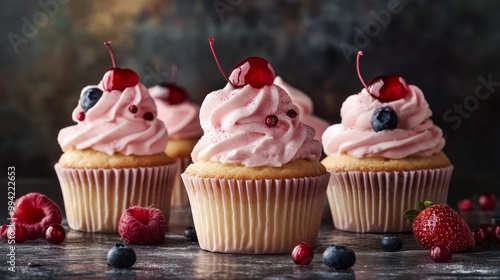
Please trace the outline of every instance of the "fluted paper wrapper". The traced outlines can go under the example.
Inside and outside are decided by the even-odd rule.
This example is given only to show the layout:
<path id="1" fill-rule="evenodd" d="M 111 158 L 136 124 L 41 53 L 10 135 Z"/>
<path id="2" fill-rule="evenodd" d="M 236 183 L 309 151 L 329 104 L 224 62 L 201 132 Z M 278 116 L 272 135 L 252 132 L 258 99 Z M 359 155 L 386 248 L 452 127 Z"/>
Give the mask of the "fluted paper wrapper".
<path id="1" fill-rule="evenodd" d="M 61 186 L 67 221 L 70 228 L 76 230 L 90 232 L 117 232 L 119 220 L 123 211 L 132 206 L 155 207 L 162 211 L 168 223 L 173 182 L 178 166 L 174 163 L 165 166 L 113 169 L 78 169 L 64 168 L 56 164 L 55 169 Z"/>
<path id="2" fill-rule="evenodd" d="M 371 232 L 375 233 L 396 232 L 412 232 L 412 224 L 403 218 L 404 211 L 416 207 L 417 202 L 428 200 L 438 203 L 446 203 L 453 166 L 445 168 L 409 171 L 379 172 L 363 172 L 359 171 L 339 172 L 332 171 L 327 195 L 334 224 L 337 229 L 356 232 Z"/>
<path id="3" fill-rule="evenodd" d="M 190 163 L 192 163 L 191 157 L 186 157 L 182 158 L 177 158 L 176 162 L 179 168 L 175 177 L 172 193 L 170 220 L 169 224 L 179 226 L 185 227 L 193 225 L 193 221 L 191 212 L 191 208 L 189 206 L 189 199 L 181 177 L 181 175 L 185 170 Z"/>
<path id="4" fill-rule="evenodd" d="M 300 242 L 306 242 L 314 247 L 319 230 L 328 181 L 330 173 L 316 177 L 276 180 L 240 180 L 203 178 L 181 174 L 188 194 L 199 244 L 202 249 L 214 252 L 251 254 L 265 254 L 290 253 L 295 245 Z"/>

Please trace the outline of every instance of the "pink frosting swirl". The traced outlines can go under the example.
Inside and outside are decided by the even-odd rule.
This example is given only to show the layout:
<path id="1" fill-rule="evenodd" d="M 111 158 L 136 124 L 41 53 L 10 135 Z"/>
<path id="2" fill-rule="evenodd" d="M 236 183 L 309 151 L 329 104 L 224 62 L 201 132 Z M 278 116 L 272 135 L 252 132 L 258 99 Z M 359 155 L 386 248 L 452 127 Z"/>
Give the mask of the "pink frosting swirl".
<path id="1" fill-rule="evenodd" d="M 358 158 L 369 157 L 380 157 L 398 159 L 410 156 L 428 156 L 441 151 L 445 144 L 441 129 L 434 124 L 430 118 L 432 114 L 422 92 L 418 87 L 411 85 L 405 98 L 386 103 L 381 102 L 374 98 L 364 88 L 359 94 L 348 97 L 341 107 L 341 113 L 342 123 L 329 126 L 322 136 L 322 141 L 325 153 L 330 156 L 345 154 Z M 399 122 L 396 129 L 376 132 L 371 128 L 371 118 L 374 110 L 386 106 L 390 107 L 397 113 Z"/>
<path id="2" fill-rule="evenodd" d="M 330 124 L 325 120 L 313 115 L 313 103 L 310 97 L 303 92 L 291 86 L 279 76 L 275 78 L 274 84 L 279 86 L 285 90 L 289 95 L 293 103 L 298 107 L 300 115 L 300 120 L 315 129 L 315 138 L 313 139 L 320 141 L 322 135 L 326 129 Z"/>
<path id="3" fill-rule="evenodd" d="M 72 118 L 77 124 L 63 129 L 59 132 L 58 141 L 63 151 L 74 149 L 91 149 L 109 154 L 119 153 L 126 155 L 150 155 L 163 152 L 168 140 L 168 134 L 164 124 L 156 117 L 157 113 L 155 104 L 144 85 L 140 84 L 126 88 L 122 91 L 115 90 L 109 91 L 104 91 L 102 81 L 98 86 L 86 86 L 81 93 L 81 97 L 88 88 L 96 87 L 103 91 L 102 97 L 86 113 L 79 102 L 72 114 Z M 80 121 L 78 115 L 85 112 L 85 120 Z M 131 105 L 136 106 L 137 111 L 135 113 L 130 109 Z M 152 115 L 152 119 L 148 118 Z"/>
<path id="4" fill-rule="evenodd" d="M 305 159 L 318 161 L 321 153 L 321 143 L 313 139 L 314 135 L 313 128 L 304 124 L 299 120 L 298 109 L 291 101 L 287 93 L 281 88 L 275 85 L 265 86 L 259 89 L 247 85 L 242 88 L 234 88 L 229 82 L 225 88 L 211 93 L 205 98 L 200 110 L 200 121 L 204 134 L 193 150 L 192 157 L 194 162 L 202 160 L 242 164 L 248 166 L 265 166 L 278 167 L 296 159 Z M 278 121 L 275 127 L 266 126 L 266 116 L 275 115 Z M 294 110 L 298 114 L 294 115 L 290 110 Z"/>
<path id="5" fill-rule="evenodd" d="M 201 136 L 203 132 L 199 122 L 199 114 L 200 106 L 187 100 L 181 103 L 172 105 L 167 100 L 169 89 L 160 85 L 149 88 L 149 92 L 153 98 L 156 104 L 158 113 L 158 117 L 165 125 L 169 133 L 169 137 L 172 139 L 177 139 L 196 138 Z"/>

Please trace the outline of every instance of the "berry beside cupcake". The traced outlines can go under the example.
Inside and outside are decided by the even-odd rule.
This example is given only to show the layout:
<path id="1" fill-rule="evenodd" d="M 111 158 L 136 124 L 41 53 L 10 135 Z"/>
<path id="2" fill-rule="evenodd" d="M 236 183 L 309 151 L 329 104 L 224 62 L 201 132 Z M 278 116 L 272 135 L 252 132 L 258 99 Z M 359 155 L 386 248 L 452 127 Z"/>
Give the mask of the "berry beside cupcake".
<path id="1" fill-rule="evenodd" d="M 189 205 L 189 200 L 180 175 L 191 162 L 191 153 L 195 145 L 203 133 L 202 129 L 199 122 L 199 114 L 200 106 L 189 101 L 186 91 L 175 83 L 162 83 L 148 89 L 155 102 L 158 112 L 158 117 L 165 125 L 169 134 L 169 140 L 165 152 L 168 156 L 176 161 L 179 167 L 177 175 L 175 179 L 172 194 L 171 211 L 170 224 L 192 225 L 192 220 Z"/>
<path id="2" fill-rule="evenodd" d="M 90 232 L 117 232 L 119 219 L 123 211 L 132 206 L 153 206 L 160 209 L 168 219 L 172 186 L 177 167 L 176 162 L 163 153 L 168 141 L 168 134 L 164 125 L 157 117 L 156 107 L 145 86 L 139 83 L 139 78 L 135 72 L 129 69 L 122 69 L 115 66 L 114 57 L 108 42 L 106 42 L 112 58 L 113 68 L 107 71 L 99 84 L 83 88 L 78 104 L 71 116 L 77 124 L 60 130 L 58 140 L 63 152 L 55 168 L 62 191 L 68 224 L 72 229 Z"/>
<path id="3" fill-rule="evenodd" d="M 274 70 L 266 60 L 254 56 L 241 62 L 232 70 L 225 87 L 207 95 L 200 108 L 200 121 L 204 134 L 193 150 L 192 156 L 193 162 L 182 175 L 189 198 L 198 239 L 201 248 L 208 251 L 230 253 L 257 254 L 290 253 L 297 243 L 306 242 L 314 246 L 318 234 L 329 175 L 319 161 L 322 145 L 314 139 L 314 130 L 300 121 L 298 110 L 284 90 L 274 84 Z M 210 44 L 213 50 L 213 39 Z"/>
<path id="4" fill-rule="evenodd" d="M 360 79 L 365 87 L 361 92 L 346 99 L 341 108 L 341 123 L 333 125 L 326 129 L 322 137 L 323 150 L 327 156 L 322 162 L 331 174 L 330 182 L 327 194 L 335 227 L 342 230 L 361 232 L 408 232 L 412 230 L 411 223 L 405 220 L 402 213 L 420 201 L 429 200 L 439 203 L 446 203 L 449 185 L 453 166 L 442 150 L 445 144 L 441 129 L 434 124 L 430 118 L 432 113 L 421 90 L 413 85 L 408 85 L 400 76 L 384 76 L 375 78 L 367 85 Z M 362 53 L 358 55 L 358 75 L 359 73 L 359 60 Z"/>

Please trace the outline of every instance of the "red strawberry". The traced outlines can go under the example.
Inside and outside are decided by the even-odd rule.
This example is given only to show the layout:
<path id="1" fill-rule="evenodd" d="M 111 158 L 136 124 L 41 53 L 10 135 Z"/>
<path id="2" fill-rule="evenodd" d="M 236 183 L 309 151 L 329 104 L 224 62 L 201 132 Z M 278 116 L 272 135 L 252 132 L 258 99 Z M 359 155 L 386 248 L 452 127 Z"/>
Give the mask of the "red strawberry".
<path id="1" fill-rule="evenodd" d="M 150 245 L 162 243 L 164 240 L 167 227 L 163 213 L 158 208 L 147 208 L 139 206 L 135 206 L 129 208 L 125 211 L 121 215 L 118 227 L 118 232 L 123 239 L 129 243 L 134 244 L 150 244 Z"/>
<path id="2" fill-rule="evenodd" d="M 431 201 L 418 202 L 418 210 L 412 209 L 405 211 L 404 216 L 408 219 L 413 222 L 413 232 L 416 240 L 424 248 L 428 249 L 438 245 L 447 246 L 453 252 L 461 252 L 469 250 L 474 247 L 475 241 L 471 231 L 463 218 L 457 212 L 447 205 L 434 205 Z"/>
<path id="3" fill-rule="evenodd" d="M 11 217 L 18 224 L 22 224 L 26 231 L 27 239 L 36 239 L 43 236 L 43 230 L 45 226 L 53 224 L 59 224 L 62 222 L 62 218 L 60 210 L 57 204 L 55 203 L 45 195 L 38 193 L 29 193 L 16 200 L 14 210 Z"/>

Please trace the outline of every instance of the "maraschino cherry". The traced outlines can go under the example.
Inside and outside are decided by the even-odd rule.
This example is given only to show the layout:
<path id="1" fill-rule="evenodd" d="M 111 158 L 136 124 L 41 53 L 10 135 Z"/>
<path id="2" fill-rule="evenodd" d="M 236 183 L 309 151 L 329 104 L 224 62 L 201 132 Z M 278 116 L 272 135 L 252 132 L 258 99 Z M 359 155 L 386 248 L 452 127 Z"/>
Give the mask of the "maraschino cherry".
<path id="1" fill-rule="evenodd" d="M 220 64 L 214 49 L 214 38 L 209 38 L 210 46 L 217 65 L 225 79 L 236 88 L 244 87 L 245 85 L 249 85 L 255 88 L 261 88 L 267 85 L 273 85 L 275 77 L 275 72 L 271 64 L 266 60 L 260 57 L 252 57 L 245 59 L 239 63 L 232 69 L 228 78 Z"/>
<path id="2" fill-rule="evenodd" d="M 360 73 L 359 61 L 361 56 L 363 55 L 362 51 L 359 51 L 357 57 L 357 71 L 359 79 L 370 95 L 382 102 L 389 102 L 404 98 L 408 92 L 408 85 L 402 77 L 394 75 L 386 76 L 379 76 L 371 80 L 367 85 L 364 81 Z"/>
<path id="3" fill-rule="evenodd" d="M 112 42 L 108 41 L 104 43 L 108 49 L 111 57 L 113 68 L 109 69 L 105 74 L 103 78 L 103 87 L 105 91 L 117 90 L 122 91 L 126 88 L 134 86 L 139 83 L 139 78 L 137 74 L 133 70 L 129 69 L 122 69 L 116 67 L 115 58 L 113 52 L 111 48 L 111 43 Z"/>
<path id="4" fill-rule="evenodd" d="M 186 91 L 181 87 L 176 84 L 177 77 L 178 67 L 176 64 L 172 65 L 171 74 L 171 82 L 161 83 L 159 85 L 164 88 L 168 89 L 168 96 L 166 99 L 167 102 L 172 105 L 176 105 L 184 102 L 188 100 L 188 97 Z"/>

